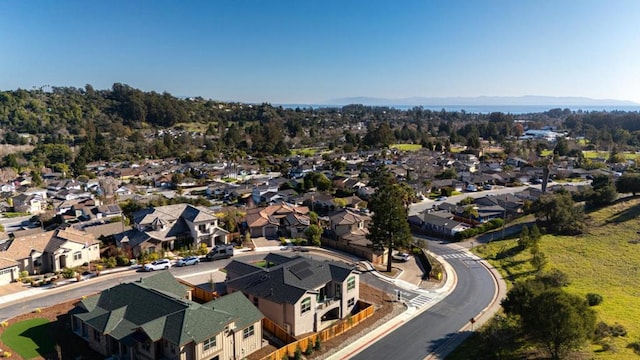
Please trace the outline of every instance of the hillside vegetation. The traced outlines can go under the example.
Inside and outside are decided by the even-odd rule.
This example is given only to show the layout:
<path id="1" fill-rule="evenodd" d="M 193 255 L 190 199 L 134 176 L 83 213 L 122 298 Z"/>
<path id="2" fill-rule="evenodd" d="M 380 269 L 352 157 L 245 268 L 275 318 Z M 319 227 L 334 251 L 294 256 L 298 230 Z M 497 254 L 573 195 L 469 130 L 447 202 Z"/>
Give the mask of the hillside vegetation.
<path id="1" fill-rule="evenodd" d="M 592 356 L 598 359 L 615 359 L 638 358 L 634 350 L 640 339 L 640 287 L 638 280 L 640 259 L 640 198 L 624 198 L 605 208 L 587 213 L 588 232 L 579 236 L 562 236 L 544 235 L 539 243 L 540 251 L 544 253 L 548 261 L 545 270 L 557 269 L 568 275 L 569 281 L 566 291 L 584 298 L 589 293 L 596 293 L 603 297 L 603 302 L 595 307 L 598 319 L 610 325 L 620 324 L 627 330 L 626 336 L 608 337 L 591 346 Z M 474 249 L 478 255 L 487 259 L 500 270 L 510 286 L 515 281 L 534 277 L 534 270 L 529 261 L 531 257 L 530 251 L 520 251 L 516 238 L 480 246 Z"/>

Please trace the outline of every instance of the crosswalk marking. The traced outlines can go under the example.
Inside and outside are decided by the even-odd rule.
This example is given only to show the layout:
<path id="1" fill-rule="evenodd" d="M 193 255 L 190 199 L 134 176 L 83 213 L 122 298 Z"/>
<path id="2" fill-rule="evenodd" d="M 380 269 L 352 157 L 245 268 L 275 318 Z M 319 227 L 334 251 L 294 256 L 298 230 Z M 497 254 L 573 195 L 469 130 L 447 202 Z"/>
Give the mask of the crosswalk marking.
<path id="1" fill-rule="evenodd" d="M 414 306 L 419 308 L 426 305 L 427 304 L 432 300 L 432 298 L 424 295 L 420 295 L 410 300 L 409 303 Z"/>
<path id="2" fill-rule="evenodd" d="M 447 259 L 455 259 L 453 258 L 462 259 L 471 259 L 471 258 L 468 254 L 464 253 L 451 253 L 447 254 L 441 255 L 442 258 Z"/>

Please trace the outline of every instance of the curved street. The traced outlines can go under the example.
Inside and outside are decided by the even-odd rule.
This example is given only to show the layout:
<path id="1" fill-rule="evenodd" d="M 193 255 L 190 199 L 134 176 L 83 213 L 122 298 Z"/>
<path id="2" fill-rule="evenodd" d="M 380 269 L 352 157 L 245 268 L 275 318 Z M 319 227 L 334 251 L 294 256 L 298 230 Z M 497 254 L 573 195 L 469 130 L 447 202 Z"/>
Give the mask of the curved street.
<path id="1" fill-rule="evenodd" d="M 379 340 L 353 357 L 353 359 L 416 359 L 430 357 L 442 359 L 460 342 L 471 332 L 459 332 L 462 328 L 470 324 L 470 319 L 484 311 L 492 302 L 496 293 L 495 279 L 478 258 L 472 257 L 468 252 L 433 240 L 429 240 L 429 250 L 433 253 L 439 255 L 451 265 L 457 274 L 457 285 L 450 295 Z"/>

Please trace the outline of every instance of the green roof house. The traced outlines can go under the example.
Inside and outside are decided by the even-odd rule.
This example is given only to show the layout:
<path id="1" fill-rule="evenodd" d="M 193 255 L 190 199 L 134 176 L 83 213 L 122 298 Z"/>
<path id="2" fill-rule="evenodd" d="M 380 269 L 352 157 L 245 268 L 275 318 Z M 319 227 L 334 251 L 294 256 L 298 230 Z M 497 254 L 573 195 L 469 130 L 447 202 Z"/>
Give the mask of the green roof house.
<path id="1" fill-rule="evenodd" d="M 262 345 L 262 331 L 261 322 L 264 316 L 242 293 L 231 294 L 204 304 L 199 304 L 188 299 L 188 290 L 168 272 L 163 272 L 139 281 L 121 284 L 80 301 L 72 311 L 72 329 L 75 334 L 85 339 L 92 348 L 104 356 L 114 359 L 178 359 L 182 360 L 217 359 L 230 359 L 243 358 L 251 353 L 260 349 Z"/>

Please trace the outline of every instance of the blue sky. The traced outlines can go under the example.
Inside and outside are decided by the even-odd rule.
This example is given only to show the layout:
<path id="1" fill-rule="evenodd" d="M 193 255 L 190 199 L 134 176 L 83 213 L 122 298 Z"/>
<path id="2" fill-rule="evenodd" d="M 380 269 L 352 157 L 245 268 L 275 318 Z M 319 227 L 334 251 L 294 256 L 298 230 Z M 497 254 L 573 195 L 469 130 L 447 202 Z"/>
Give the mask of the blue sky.
<path id="1" fill-rule="evenodd" d="M 43 1 L 2 0 L 0 4 L 0 89 L 30 88 L 43 85 L 109 88 L 116 81 L 146 90 L 166 91 L 179 96 L 192 96 L 235 101 L 310 104 L 343 97 L 364 96 L 388 98 L 470 96 L 518 96 L 527 95 L 572 96 L 640 101 L 640 0 L 561 0 L 457 1 L 453 0 L 381 1 L 322 0 L 294 1 L 223 0 L 213 1 Z"/>

